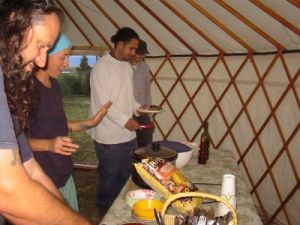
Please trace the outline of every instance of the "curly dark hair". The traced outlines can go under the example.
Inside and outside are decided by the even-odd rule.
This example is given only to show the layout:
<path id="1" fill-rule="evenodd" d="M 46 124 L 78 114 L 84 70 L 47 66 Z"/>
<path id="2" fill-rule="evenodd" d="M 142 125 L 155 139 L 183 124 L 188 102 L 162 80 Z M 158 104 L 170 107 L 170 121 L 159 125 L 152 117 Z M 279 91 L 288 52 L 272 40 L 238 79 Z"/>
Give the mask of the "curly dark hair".
<path id="1" fill-rule="evenodd" d="M 26 73 L 24 69 L 23 60 L 20 54 L 22 44 L 26 34 L 26 32 L 30 27 L 41 23 L 45 20 L 45 16 L 49 15 L 53 13 L 57 15 L 62 24 L 63 18 L 63 14 L 60 9 L 53 5 L 53 2 L 48 0 L 3 0 L 0 4 L 0 64 L 2 68 L 4 76 L 6 93 L 7 95 L 8 103 L 11 114 L 17 118 L 21 130 L 27 129 L 29 125 L 28 121 L 28 117 L 33 104 L 34 95 L 35 93 L 33 83 L 33 78 L 28 72 Z"/>

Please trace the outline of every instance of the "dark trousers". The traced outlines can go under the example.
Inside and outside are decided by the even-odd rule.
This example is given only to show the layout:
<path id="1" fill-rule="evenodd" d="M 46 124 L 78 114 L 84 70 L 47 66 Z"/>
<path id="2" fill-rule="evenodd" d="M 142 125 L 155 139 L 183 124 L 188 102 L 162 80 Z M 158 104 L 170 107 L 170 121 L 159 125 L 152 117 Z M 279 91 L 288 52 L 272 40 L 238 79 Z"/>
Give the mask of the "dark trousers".
<path id="1" fill-rule="evenodd" d="M 0 225 L 4 225 L 5 224 L 5 220 L 3 216 L 0 214 Z"/>
<path id="2" fill-rule="evenodd" d="M 94 142 L 95 149 L 98 160 L 98 188 L 96 204 L 99 207 L 110 207 L 114 200 L 116 198 L 131 174 L 132 170 L 132 161 L 131 152 L 137 149 L 137 143 L 136 139 L 132 140 L 132 141 L 124 143 L 107 145 Z"/>
<path id="3" fill-rule="evenodd" d="M 153 140 L 153 137 L 154 129 L 150 129 L 148 128 L 146 129 L 138 130 L 136 133 L 137 137 L 138 147 L 145 147 L 151 144 Z M 148 114 L 136 117 L 133 118 L 141 125 L 147 125 L 152 123 L 152 122 L 149 115 Z"/>

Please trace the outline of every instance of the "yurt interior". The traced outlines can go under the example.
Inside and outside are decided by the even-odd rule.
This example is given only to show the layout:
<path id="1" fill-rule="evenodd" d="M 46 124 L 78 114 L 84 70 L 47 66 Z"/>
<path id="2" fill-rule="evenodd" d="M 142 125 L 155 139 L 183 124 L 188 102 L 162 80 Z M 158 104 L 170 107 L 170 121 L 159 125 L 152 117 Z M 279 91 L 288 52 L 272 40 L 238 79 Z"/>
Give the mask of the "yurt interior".
<path id="1" fill-rule="evenodd" d="M 62 30 L 73 42 L 73 55 L 104 55 L 114 46 L 109 39 L 120 27 L 132 27 L 147 44 L 149 53 L 145 59 L 151 69 L 151 87 L 152 101 L 163 108 L 164 112 L 153 116 L 155 127 L 154 140 L 172 140 L 195 143 L 199 143 L 205 120 L 209 123 L 209 131 L 211 139 L 211 151 L 221 151 L 230 150 L 247 186 L 248 192 L 265 224 L 299 224 L 300 194 L 299 182 L 300 168 L 300 133 L 299 129 L 300 115 L 299 111 L 300 101 L 300 0 L 56 0 L 55 4 L 64 11 L 65 17 Z"/>

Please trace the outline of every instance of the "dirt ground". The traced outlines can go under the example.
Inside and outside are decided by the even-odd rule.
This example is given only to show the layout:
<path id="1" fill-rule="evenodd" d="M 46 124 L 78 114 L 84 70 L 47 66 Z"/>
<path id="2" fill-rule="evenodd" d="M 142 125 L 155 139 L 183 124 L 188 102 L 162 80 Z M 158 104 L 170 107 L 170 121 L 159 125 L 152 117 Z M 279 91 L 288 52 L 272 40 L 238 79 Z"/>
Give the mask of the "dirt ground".
<path id="1" fill-rule="evenodd" d="M 80 210 L 80 214 L 84 216 L 94 225 L 98 225 L 101 220 L 104 216 L 100 213 L 99 213 L 98 209 L 95 204 L 96 195 L 97 187 L 97 170 L 83 170 L 75 169 L 74 172 L 74 177 L 76 185 L 79 204 Z"/>

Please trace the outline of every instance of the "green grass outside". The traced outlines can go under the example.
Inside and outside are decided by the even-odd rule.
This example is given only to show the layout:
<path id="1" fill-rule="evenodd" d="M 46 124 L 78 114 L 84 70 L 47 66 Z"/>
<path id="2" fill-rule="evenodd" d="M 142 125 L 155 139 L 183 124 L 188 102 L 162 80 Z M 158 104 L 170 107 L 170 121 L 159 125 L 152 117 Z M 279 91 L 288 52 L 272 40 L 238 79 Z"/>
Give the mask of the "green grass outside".
<path id="1" fill-rule="evenodd" d="M 93 165 L 97 165 L 97 160 L 96 155 L 94 149 L 93 142 L 89 135 L 84 131 L 77 131 L 79 132 L 74 132 L 69 135 L 73 140 L 73 141 L 81 147 L 79 149 L 73 156 L 74 163 L 79 163 Z M 66 97 L 63 99 L 65 112 L 68 120 L 82 120 L 88 118 L 89 109 L 90 103 L 90 97 L 80 96 L 75 96 L 73 97 Z"/>
<path id="2" fill-rule="evenodd" d="M 98 210 L 95 204 L 97 185 L 97 170 L 83 171 L 85 170 L 74 170 L 74 176 L 76 187 L 80 210 L 80 214 L 86 217 L 93 225 L 98 225 L 102 217 L 99 215 Z M 89 135 L 87 135 L 85 131 L 80 131 L 69 134 L 75 143 L 79 144 L 80 147 L 78 151 L 72 156 L 75 163 L 87 164 L 92 165 L 97 165 L 97 160 L 96 155 L 94 149 L 93 142 Z M 89 109 L 90 103 L 90 97 L 78 96 L 72 97 L 64 97 L 63 101 L 64 103 L 64 109 L 68 120 L 82 120 L 88 118 Z"/>

